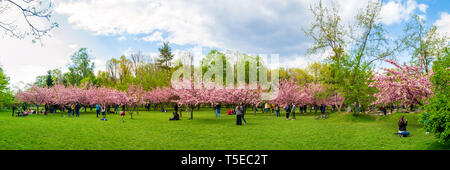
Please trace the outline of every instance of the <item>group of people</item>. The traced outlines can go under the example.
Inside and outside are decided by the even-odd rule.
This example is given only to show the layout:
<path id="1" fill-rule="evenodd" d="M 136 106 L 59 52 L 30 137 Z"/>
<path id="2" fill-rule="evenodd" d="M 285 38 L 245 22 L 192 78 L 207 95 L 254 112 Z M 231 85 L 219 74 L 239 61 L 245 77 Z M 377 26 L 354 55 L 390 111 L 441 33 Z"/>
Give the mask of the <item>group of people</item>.
<path id="1" fill-rule="evenodd" d="M 77 103 L 78 104 L 74 104 L 65 106 L 68 111 L 68 116 L 71 117 L 71 115 L 74 116 L 79 117 L 80 110 L 82 107 L 81 105 Z"/>
<path id="2" fill-rule="evenodd" d="M 242 104 L 238 104 L 235 110 L 237 121 L 236 120 L 236 125 L 242 125 L 242 119 L 244 122 L 244 124 L 248 124 L 247 123 L 244 117 L 246 113 L 247 108 L 246 107 L 246 106 Z"/>
<path id="3" fill-rule="evenodd" d="M 36 114 L 41 113 L 46 115 L 47 113 L 47 111 L 43 109 L 39 111 L 40 110 L 36 110 L 28 109 L 26 105 L 22 105 L 22 108 L 18 108 L 15 103 L 14 105 L 13 103 L 12 108 L 12 114 L 13 118 L 15 116 L 22 117 L 27 116 L 31 114 Z"/>

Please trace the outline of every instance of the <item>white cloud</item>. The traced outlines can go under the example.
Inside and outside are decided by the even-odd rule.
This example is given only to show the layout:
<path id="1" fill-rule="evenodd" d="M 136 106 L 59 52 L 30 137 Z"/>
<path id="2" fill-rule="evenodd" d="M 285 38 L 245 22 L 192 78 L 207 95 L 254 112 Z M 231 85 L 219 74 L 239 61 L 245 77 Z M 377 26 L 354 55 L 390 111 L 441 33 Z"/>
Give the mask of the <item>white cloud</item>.
<path id="1" fill-rule="evenodd" d="M 435 22 L 434 25 L 439 28 L 438 29 L 440 33 L 446 35 L 450 37 L 450 14 L 446 12 L 442 12 L 440 16 L 440 19 Z"/>
<path id="2" fill-rule="evenodd" d="M 207 1 L 195 0 L 191 1 L 177 0 L 166 1 L 162 0 L 149 1 L 145 0 L 125 0 L 99 1 L 81 0 L 79 1 L 61 1 L 56 4 L 56 13 L 68 15 L 68 22 L 77 28 L 93 32 L 102 35 L 120 35 L 124 34 L 137 35 L 143 34 L 148 36 L 143 39 L 147 41 L 159 41 L 166 40 L 179 45 L 197 45 L 237 50 L 255 51 L 261 49 L 280 49 L 282 42 L 285 46 L 300 43 L 304 36 L 301 27 L 307 26 L 303 23 L 309 19 L 308 1 L 287 1 L 281 2 L 273 0 L 263 1 L 243 1 L 227 0 Z"/>
<path id="3" fill-rule="evenodd" d="M 28 39 L 17 39 L 6 37 L 0 40 L 0 59 L 0 63 L 3 67 L 6 73 L 10 78 L 10 84 L 14 85 L 22 81 L 26 84 L 34 82 L 37 76 L 46 74 L 46 70 L 55 69 L 61 67 L 65 68 L 65 66 L 70 60 L 70 56 L 73 52 L 73 49 L 69 45 L 57 38 L 45 38 L 42 40 L 43 44 L 42 45 L 38 43 L 34 44 Z"/>
<path id="4" fill-rule="evenodd" d="M 70 44 L 69 47 L 70 49 L 75 50 L 79 47 L 78 46 L 77 44 Z"/>
<path id="5" fill-rule="evenodd" d="M 407 0 L 406 3 L 404 1 L 398 0 L 393 0 L 383 4 L 380 16 L 383 24 L 389 25 L 400 22 L 409 20 L 411 16 L 417 9 L 423 13 L 426 13 L 426 8 L 427 10 L 428 6 L 424 4 L 419 4 L 414 0 Z"/>
<path id="6" fill-rule="evenodd" d="M 147 36 L 143 38 L 141 38 L 145 41 L 151 42 L 160 41 L 164 41 L 164 39 L 162 35 L 164 33 L 157 31 L 155 32 L 149 36 Z"/>
<path id="7" fill-rule="evenodd" d="M 423 4 L 419 4 L 418 9 L 419 7 L 419 9 L 422 13 L 426 13 L 428 6 L 429 5 Z"/>
<path id="8" fill-rule="evenodd" d="M 127 39 L 125 36 L 121 36 L 117 39 L 120 41 L 123 41 Z"/>

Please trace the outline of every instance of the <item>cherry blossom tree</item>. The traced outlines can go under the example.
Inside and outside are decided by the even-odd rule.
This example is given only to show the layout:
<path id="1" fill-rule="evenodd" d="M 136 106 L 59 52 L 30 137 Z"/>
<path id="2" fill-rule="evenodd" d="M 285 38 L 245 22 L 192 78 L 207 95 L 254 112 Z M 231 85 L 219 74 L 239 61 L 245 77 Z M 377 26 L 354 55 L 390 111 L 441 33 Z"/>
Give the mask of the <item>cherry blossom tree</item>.
<path id="1" fill-rule="evenodd" d="M 370 85 L 370 87 L 375 87 L 380 91 L 374 95 L 377 100 L 372 104 L 379 105 L 383 105 L 398 104 L 407 105 L 411 106 L 411 110 L 415 105 L 423 105 L 423 102 L 433 96 L 432 85 L 429 77 L 433 75 L 432 71 L 429 75 L 424 75 L 420 66 L 416 66 L 412 65 L 409 66 L 405 64 L 402 66 L 393 61 L 389 60 L 384 60 L 390 63 L 396 67 L 396 69 L 383 69 L 387 72 L 384 74 L 379 74 L 373 78 L 374 81 Z"/>
<path id="2" fill-rule="evenodd" d="M 127 92 L 127 98 L 128 100 L 126 105 L 134 108 L 138 115 L 139 113 L 138 108 L 143 105 L 145 104 L 144 97 L 145 92 L 144 91 L 142 87 L 142 85 L 137 86 L 133 85 L 129 85 L 129 88 Z M 131 118 L 132 120 L 133 118 L 133 112 L 130 112 Z"/>
<path id="3" fill-rule="evenodd" d="M 44 88 L 37 86 L 33 85 L 30 90 L 23 92 L 18 93 L 16 96 L 18 100 L 23 102 L 32 104 L 36 105 L 38 111 L 40 105 L 45 103 L 49 98 L 48 93 L 49 95 L 49 90 L 48 88 Z"/>

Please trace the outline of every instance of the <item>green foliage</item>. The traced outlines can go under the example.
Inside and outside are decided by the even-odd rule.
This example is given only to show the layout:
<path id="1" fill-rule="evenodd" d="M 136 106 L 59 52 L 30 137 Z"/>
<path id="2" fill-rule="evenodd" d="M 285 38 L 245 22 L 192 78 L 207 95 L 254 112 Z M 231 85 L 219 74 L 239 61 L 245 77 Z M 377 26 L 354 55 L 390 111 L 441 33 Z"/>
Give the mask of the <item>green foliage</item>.
<path id="1" fill-rule="evenodd" d="M 47 72 L 47 75 L 43 75 L 37 76 L 35 81 L 34 84 L 40 87 L 44 87 L 48 86 L 51 87 L 56 84 L 63 84 L 63 82 L 65 82 L 63 75 L 60 69 L 56 69 L 52 70 L 48 70 Z"/>
<path id="2" fill-rule="evenodd" d="M 6 106 L 10 107 L 14 100 L 13 94 L 9 88 L 9 86 L 8 88 L 10 78 L 6 75 L 5 75 L 2 67 L 0 67 L 0 105 L 5 106 Z"/>
<path id="3" fill-rule="evenodd" d="M 44 87 L 46 86 L 47 76 L 45 75 L 40 75 L 42 76 L 37 76 L 35 81 L 34 84 L 35 85 L 39 86 L 40 87 Z"/>
<path id="4" fill-rule="evenodd" d="M 342 93 L 345 99 L 344 103 L 358 108 L 365 107 L 369 106 L 374 100 L 373 94 L 376 93 L 376 88 L 370 87 L 369 88 L 370 80 L 373 75 L 371 68 L 366 64 L 361 64 L 364 66 L 358 66 L 359 59 L 353 58 L 345 54 L 339 61 L 340 63 L 336 65 L 333 65 L 335 76 L 335 81 L 337 90 Z M 357 109 L 353 109 L 355 114 L 357 113 Z"/>
<path id="5" fill-rule="evenodd" d="M 412 20 L 406 24 L 404 30 L 404 34 L 401 39 L 401 42 L 403 46 L 403 50 L 407 50 L 412 57 L 412 61 L 417 65 L 421 64 L 419 61 L 421 56 L 424 67 L 424 71 L 428 73 L 428 71 L 430 68 L 431 64 L 435 58 L 441 55 L 443 50 L 448 42 L 448 37 L 442 36 L 439 33 L 436 26 L 433 26 L 429 28 L 427 27 L 424 19 L 417 15 L 413 15 Z"/>
<path id="6" fill-rule="evenodd" d="M 69 85 L 80 85 L 82 80 L 93 75 L 94 75 L 94 69 L 95 65 L 94 64 L 91 60 L 91 58 L 88 53 L 86 48 L 81 48 L 71 56 L 72 65 L 69 66 L 69 72 L 65 73 L 64 74 L 64 84 Z"/>
<path id="7" fill-rule="evenodd" d="M 431 79 L 434 87 L 434 96 L 430 99 L 429 104 L 425 106 L 425 110 L 423 114 L 422 119 L 424 123 L 424 128 L 428 131 L 435 133 L 441 142 L 449 141 L 450 137 L 450 102 L 449 97 L 450 88 L 449 90 L 450 70 L 450 49 L 446 48 L 445 52 L 446 54 L 445 56 L 439 57 L 437 59 L 433 64 L 433 70 L 434 74 Z"/>

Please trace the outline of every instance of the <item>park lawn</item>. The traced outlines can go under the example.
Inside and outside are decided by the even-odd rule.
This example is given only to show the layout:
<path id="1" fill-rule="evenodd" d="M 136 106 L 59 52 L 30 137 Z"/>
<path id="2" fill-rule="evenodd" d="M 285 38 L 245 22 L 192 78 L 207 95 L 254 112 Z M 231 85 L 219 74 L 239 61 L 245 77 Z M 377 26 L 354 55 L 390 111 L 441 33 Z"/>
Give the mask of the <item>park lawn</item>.
<path id="1" fill-rule="evenodd" d="M 297 120 L 287 120 L 283 117 L 277 118 L 270 113 L 253 115 L 252 110 L 246 114 L 247 125 L 235 126 L 235 116 L 230 116 L 223 114 L 221 118 L 215 118 L 214 112 L 204 107 L 203 111 L 194 111 L 194 120 L 187 120 L 188 116 L 185 112 L 181 121 L 167 121 L 173 115 L 156 111 L 148 112 L 141 112 L 132 119 L 127 115 L 123 124 L 119 115 L 109 114 L 108 121 L 100 121 L 94 113 L 87 113 L 81 112 L 80 118 L 69 117 L 60 113 L 48 115 L 33 115 L 26 117 L 12 117 L 10 112 L 0 112 L 0 150 L 423 150 L 450 149 L 450 143 L 438 143 L 433 134 L 426 135 L 418 122 L 418 114 L 402 114 L 398 113 L 384 117 L 378 117 L 365 115 L 355 116 L 344 113 L 331 114 L 329 119 L 323 120 L 315 120 L 313 114 L 304 115 L 297 113 Z M 397 121 L 400 115 L 405 115 L 409 121 L 408 130 L 412 135 L 407 138 L 400 138 L 393 134 L 398 130 Z"/>

